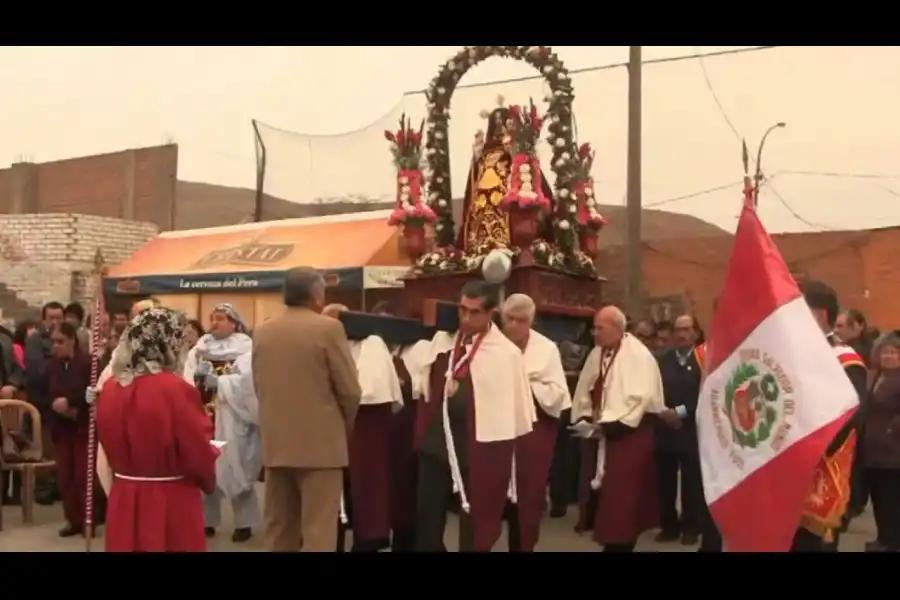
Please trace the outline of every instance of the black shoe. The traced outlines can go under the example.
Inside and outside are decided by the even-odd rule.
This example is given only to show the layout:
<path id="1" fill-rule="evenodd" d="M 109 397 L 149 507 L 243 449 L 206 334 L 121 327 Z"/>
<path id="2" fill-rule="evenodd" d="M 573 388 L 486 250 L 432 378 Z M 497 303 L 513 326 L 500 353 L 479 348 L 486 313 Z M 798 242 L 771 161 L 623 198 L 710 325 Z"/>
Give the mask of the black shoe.
<path id="1" fill-rule="evenodd" d="M 207 538 L 211 538 L 215 537 L 216 533 L 216 529 L 212 527 L 205 527 L 205 535 Z"/>
<path id="2" fill-rule="evenodd" d="M 237 543 L 242 543 L 248 541 L 252 536 L 252 528 L 236 528 L 232 535 L 232 542 Z M 215 533 L 213 529 L 213 534 Z"/>
<path id="3" fill-rule="evenodd" d="M 694 533 L 684 533 L 681 537 L 681 544 L 685 546 L 691 546 L 699 544 L 700 539 L 698 535 Z"/>
<path id="4" fill-rule="evenodd" d="M 658 543 L 669 543 L 674 542 L 680 540 L 680 534 L 676 532 L 666 531 L 661 531 L 655 536 L 654 541 Z"/>
<path id="5" fill-rule="evenodd" d="M 549 517 L 555 519 L 560 518 L 564 518 L 567 513 L 567 506 L 552 506 L 549 512 Z"/>
<path id="6" fill-rule="evenodd" d="M 84 531 L 83 527 L 78 527 L 68 524 L 58 532 L 59 537 L 63 538 L 67 538 L 82 535 Z"/>

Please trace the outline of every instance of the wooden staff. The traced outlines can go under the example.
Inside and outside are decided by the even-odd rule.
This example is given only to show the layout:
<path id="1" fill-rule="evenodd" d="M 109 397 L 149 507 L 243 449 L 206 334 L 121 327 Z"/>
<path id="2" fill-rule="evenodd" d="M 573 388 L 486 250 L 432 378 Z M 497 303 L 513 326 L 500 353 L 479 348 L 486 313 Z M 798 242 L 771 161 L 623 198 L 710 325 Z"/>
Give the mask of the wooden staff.
<path id="1" fill-rule="evenodd" d="M 95 290 L 92 326 L 91 371 L 90 384 L 92 388 L 96 386 L 99 376 L 100 357 L 102 353 L 102 337 L 101 322 L 104 311 L 104 293 L 103 286 L 104 260 L 99 247 L 95 255 L 93 276 Z M 89 408 L 89 428 L 87 454 L 87 467 L 85 507 L 85 546 L 86 552 L 90 552 L 94 533 L 93 520 L 94 494 L 96 463 L 96 400 Z"/>

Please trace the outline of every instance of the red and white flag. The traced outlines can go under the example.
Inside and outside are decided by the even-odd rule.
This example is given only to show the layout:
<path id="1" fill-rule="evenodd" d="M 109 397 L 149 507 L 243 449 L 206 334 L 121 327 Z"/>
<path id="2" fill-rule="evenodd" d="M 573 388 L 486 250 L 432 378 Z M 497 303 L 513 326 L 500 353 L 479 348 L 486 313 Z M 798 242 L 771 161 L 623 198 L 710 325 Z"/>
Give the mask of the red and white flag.
<path id="1" fill-rule="evenodd" d="M 811 491 L 815 469 L 829 445 L 857 408 L 858 396 L 809 309 L 781 255 L 758 218 L 752 202 L 745 199 L 725 284 L 712 325 L 706 354 L 707 366 L 697 414 L 704 491 L 712 514 L 728 552 L 781 552 L 790 550 L 807 494 Z"/>

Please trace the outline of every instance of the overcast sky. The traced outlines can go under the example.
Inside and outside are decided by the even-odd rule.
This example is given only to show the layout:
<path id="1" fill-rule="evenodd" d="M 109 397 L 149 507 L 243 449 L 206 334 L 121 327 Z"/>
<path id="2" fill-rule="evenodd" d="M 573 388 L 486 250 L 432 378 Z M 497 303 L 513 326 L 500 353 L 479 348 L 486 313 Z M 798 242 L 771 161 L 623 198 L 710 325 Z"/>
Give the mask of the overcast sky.
<path id="1" fill-rule="evenodd" d="M 359 193 L 374 196 L 389 194 L 391 174 L 386 144 L 380 134 L 403 110 L 419 119 L 425 106 L 421 95 L 404 93 L 422 89 L 457 47 L 8 47 L 0 48 L 0 85 L 4 91 L 0 112 L 0 165 L 24 158 L 39 162 L 174 141 L 180 145 L 180 179 L 253 188 L 255 166 L 251 118 L 308 136 L 266 133 L 270 157 L 269 192 L 298 202 L 319 196 Z M 896 47 L 787 47 L 734 55 L 645 66 L 644 75 L 644 203 L 696 215 L 731 230 L 739 207 L 741 170 L 738 134 L 747 137 L 752 149 L 768 125 L 784 120 L 789 126 L 770 137 L 763 162 L 785 204 L 770 192 L 764 192 L 760 209 L 771 230 L 845 229 L 900 224 L 900 121 L 894 114 L 900 103 L 900 50 Z M 620 68 L 575 76 L 578 141 L 591 141 L 598 153 L 595 176 L 604 203 L 622 204 L 625 192 L 626 110 L 627 73 Z M 501 85 L 460 89 L 454 99 L 450 134 L 455 194 L 461 194 L 472 136 L 483 125 L 477 113 L 492 106 L 498 92 L 514 103 L 544 96 L 541 79 Z M 627 47 L 556 47 L 571 70 L 627 61 Z M 534 75 L 527 65 L 493 59 L 471 70 L 463 85 Z M 644 47 L 646 60 L 740 47 Z M 698 192 L 731 184 L 726 189 L 704 194 Z"/>

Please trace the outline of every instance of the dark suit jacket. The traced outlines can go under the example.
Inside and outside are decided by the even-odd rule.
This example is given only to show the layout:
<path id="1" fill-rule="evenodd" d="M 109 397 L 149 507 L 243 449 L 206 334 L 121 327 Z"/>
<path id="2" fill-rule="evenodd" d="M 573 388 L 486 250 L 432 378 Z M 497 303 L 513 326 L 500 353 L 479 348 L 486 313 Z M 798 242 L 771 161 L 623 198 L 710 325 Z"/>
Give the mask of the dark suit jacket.
<path id="1" fill-rule="evenodd" d="M 682 364 L 675 349 L 668 349 L 657 356 L 663 385 L 666 407 L 674 409 L 683 405 L 688 415 L 682 419 L 682 427 L 676 430 L 660 421 L 657 425 L 657 449 L 661 451 L 679 451 L 696 450 L 697 443 L 696 432 L 696 412 L 700 390 L 702 373 L 693 350 L 689 355 L 686 361 Z"/>
<path id="2" fill-rule="evenodd" d="M 11 385 L 21 390 L 25 388 L 25 375 L 15 355 L 12 339 L 5 335 L 0 335 L 0 387 Z"/>

